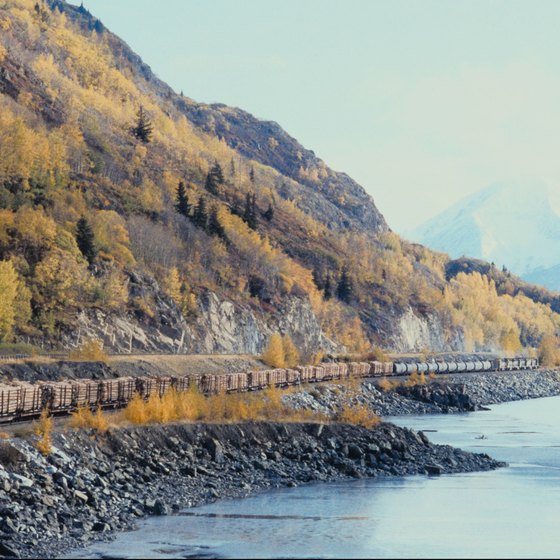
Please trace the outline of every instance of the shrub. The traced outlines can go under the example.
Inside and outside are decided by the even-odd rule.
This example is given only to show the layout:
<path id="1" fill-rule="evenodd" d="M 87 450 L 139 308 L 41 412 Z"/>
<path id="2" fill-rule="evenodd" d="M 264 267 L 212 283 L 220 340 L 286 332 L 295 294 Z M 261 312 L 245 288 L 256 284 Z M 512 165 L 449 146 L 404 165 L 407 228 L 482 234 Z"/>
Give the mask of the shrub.
<path id="1" fill-rule="evenodd" d="M 86 339 L 79 348 L 69 353 L 70 359 L 80 361 L 108 362 L 108 356 L 104 351 L 102 342 L 97 339 Z"/>
<path id="2" fill-rule="evenodd" d="M 108 422 L 100 406 L 98 407 L 95 414 L 94 414 L 88 406 L 84 405 L 77 408 L 76 411 L 71 414 L 70 426 L 76 428 L 91 428 L 101 433 L 107 432 L 109 426 Z"/>
<path id="3" fill-rule="evenodd" d="M 367 406 L 359 404 L 345 404 L 336 415 L 336 420 L 340 422 L 363 426 L 364 427 L 370 429 L 376 426 L 380 423 L 380 418 L 370 410 Z"/>
<path id="4" fill-rule="evenodd" d="M 415 372 L 412 372 L 408 377 L 404 384 L 404 386 L 408 387 L 412 387 L 418 385 L 425 385 L 426 383 L 426 378 L 424 373 L 423 372 L 419 374 Z"/>
<path id="5" fill-rule="evenodd" d="M 390 361 L 386 353 L 379 347 L 374 347 L 371 351 L 363 355 L 363 360 L 368 361 L 376 361 L 385 362 Z"/>
<path id="6" fill-rule="evenodd" d="M 50 454 L 52 450 L 52 441 L 53 419 L 49 414 L 48 410 L 45 408 L 40 415 L 39 422 L 35 427 L 34 432 L 39 438 L 36 444 L 36 448 L 45 456 Z"/>

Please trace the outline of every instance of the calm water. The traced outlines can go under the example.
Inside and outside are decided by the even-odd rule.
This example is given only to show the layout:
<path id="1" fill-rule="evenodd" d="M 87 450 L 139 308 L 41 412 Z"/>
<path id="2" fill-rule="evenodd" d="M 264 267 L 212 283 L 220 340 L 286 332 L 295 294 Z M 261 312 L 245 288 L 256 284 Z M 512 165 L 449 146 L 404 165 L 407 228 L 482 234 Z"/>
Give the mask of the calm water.
<path id="1" fill-rule="evenodd" d="M 227 501 L 188 510 L 173 516 L 148 519 L 140 524 L 138 531 L 122 534 L 112 543 L 101 543 L 75 553 L 73 557 L 167 558 L 208 557 L 240 558 L 333 557 L 406 558 L 451 557 L 535 558 L 560 556 L 560 397 L 495 405 L 491 411 L 448 416 L 444 415 L 390 418 L 397 424 L 424 430 L 433 442 L 450 444 L 474 451 L 484 452 L 509 463 L 509 467 L 490 472 L 436 477 L 421 476 L 321 484 L 301 488 L 277 490 L 242 500 Z"/>

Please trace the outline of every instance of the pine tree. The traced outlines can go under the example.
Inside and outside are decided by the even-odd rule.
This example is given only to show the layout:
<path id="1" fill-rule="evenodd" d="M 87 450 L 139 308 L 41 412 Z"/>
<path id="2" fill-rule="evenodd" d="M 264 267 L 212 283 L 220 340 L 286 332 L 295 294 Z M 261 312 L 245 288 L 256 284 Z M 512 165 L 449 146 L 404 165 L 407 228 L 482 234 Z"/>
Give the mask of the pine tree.
<path id="1" fill-rule="evenodd" d="M 323 291 L 325 300 L 330 300 L 333 296 L 333 288 L 330 273 L 327 273 L 326 279 L 324 284 Z"/>
<path id="2" fill-rule="evenodd" d="M 345 267 L 344 268 L 337 286 L 336 293 L 337 297 L 342 301 L 347 303 L 351 300 L 353 293 L 353 288 L 351 280 Z"/>
<path id="3" fill-rule="evenodd" d="M 233 177 L 236 175 L 235 163 L 233 157 L 231 158 L 230 167 L 230 176 Z"/>
<path id="4" fill-rule="evenodd" d="M 208 217 L 207 231 L 210 235 L 214 235 L 219 237 L 224 240 L 227 240 L 226 236 L 225 231 L 219 219 L 217 208 L 213 206 Z"/>
<path id="5" fill-rule="evenodd" d="M 254 183 L 255 183 L 255 175 L 254 168 L 255 167 L 251 166 L 249 176 L 251 182 Z"/>
<path id="6" fill-rule="evenodd" d="M 189 203 L 184 183 L 182 181 L 178 183 L 177 194 L 177 201 L 175 207 L 177 211 L 182 215 L 186 217 L 190 217 L 191 206 Z"/>
<path id="7" fill-rule="evenodd" d="M 208 223 L 208 215 L 207 215 L 205 198 L 202 195 L 199 199 L 194 211 L 192 219 L 194 224 L 201 229 L 206 230 Z"/>
<path id="8" fill-rule="evenodd" d="M 249 193 L 247 193 L 246 198 L 245 208 L 243 216 L 243 219 L 251 229 L 256 230 L 257 228 L 256 200 L 256 196 Z"/>
<path id="9" fill-rule="evenodd" d="M 95 244 L 94 233 L 89 223 L 85 217 L 81 217 L 77 222 L 76 233 L 76 240 L 78 247 L 90 265 L 94 260 L 97 255 L 97 251 Z"/>
<path id="10" fill-rule="evenodd" d="M 206 179 L 205 187 L 207 191 L 215 195 L 218 195 L 220 190 L 219 188 L 224 182 L 224 177 L 222 169 L 217 160 L 208 173 Z"/>
<path id="11" fill-rule="evenodd" d="M 136 125 L 133 127 L 131 129 L 132 134 L 146 144 L 150 142 L 153 131 L 153 126 L 142 106 L 141 105 L 137 113 L 137 118 Z"/>
<path id="12" fill-rule="evenodd" d="M 274 214 L 274 209 L 272 205 L 272 203 L 269 203 L 268 209 L 263 213 L 263 217 L 269 222 L 271 222 L 273 218 Z"/>

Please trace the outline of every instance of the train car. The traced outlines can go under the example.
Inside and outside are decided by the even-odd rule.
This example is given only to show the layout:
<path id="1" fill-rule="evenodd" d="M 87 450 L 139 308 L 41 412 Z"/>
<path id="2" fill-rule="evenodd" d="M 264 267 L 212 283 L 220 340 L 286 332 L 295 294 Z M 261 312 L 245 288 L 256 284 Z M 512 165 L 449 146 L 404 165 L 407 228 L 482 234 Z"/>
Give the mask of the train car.
<path id="1" fill-rule="evenodd" d="M 17 385 L 20 391 L 19 396 L 20 401 L 18 407 L 18 412 L 21 416 L 39 414 L 44 406 L 44 402 L 46 397 L 43 391 L 43 386 L 36 384 L 32 384 L 25 382 L 18 382 Z"/>
<path id="2" fill-rule="evenodd" d="M 286 370 L 287 374 L 287 381 L 289 385 L 293 385 L 300 384 L 301 382 L 301 376 L 300 372 L 296 369 L 293 369 L 289 368 Z"/>
<path id="3" fill-rule="evenodd" d="M 48 384 L 50 394 L 48 407 L 53 411 L 59 411 L 70 410 L 73 406 L 73 388 L 71 382 L 63 381 L 58 382 L 49 382 Z"/>
<path id="4" fill-rule="evenodd" d="M 437 373 L 444 374 L 442 373 L 447 373 L 449 370 L 449 363 L 444 361 L 440 362 L 438 362 L 436 363 L 437 367 Z"/>
<path id="5" fill-rule="evenodd" d="M 490 371 L 493 369 L 493 365 L 491 360 L 485 360 L 481 363 L 483 364 L 483 371 Z"/>
<path id="6" fill-rule="evenodd" d="M 482 361 L 477 360 L 477 361 L 474 362 L 474 371 L 482 371 L 484 366 Z"/>
<path id="7" fill-rule="evenodd" d="M 406 373 L 407 371 L 407 364 L 403 362 L 394 362 L 393 365 L 393 371 L 395 375 L 401 375 Z"/>
<path id="8" fill-rule="evenodd" d="M 436 373 L 439 369 L 438 363 L 432 360 L 433 361 L 428 362 L 427 365 L 427 372 L 430 373 Z"/>
<path id="9" fill-rule="evenodd" d="M 0 417 L 14 417 L 21 412 L 21 394 L 22 390 L 21 386 L 13 385 L 0 385 Z"/>
<path id="10" fill-rule="evenodd" d="M 90 407 L 97 404 L 99 400 L 99 382 L 88 379 L 79 380 L 72 383 L 73 393 L 72 401 L 74 406 L 79 407 L 87 406 Z M 134 388 L 136 389 L 136 384 Z"/>
<path id="11" fill-rule="evenodd" d="M 406 368 L 405 372 L 409 374 L 418 372 L 417 371 L 417 364 L 415 363 L 407 363 L 405 364 Z"/>
<path id="12" fill-rule="evenodd" d="M 424 373 L 428 372 L 428 363 L 424 362 L 418 362 L 414 365 L 416 365 L 416 371 L 419 373 Z"/>

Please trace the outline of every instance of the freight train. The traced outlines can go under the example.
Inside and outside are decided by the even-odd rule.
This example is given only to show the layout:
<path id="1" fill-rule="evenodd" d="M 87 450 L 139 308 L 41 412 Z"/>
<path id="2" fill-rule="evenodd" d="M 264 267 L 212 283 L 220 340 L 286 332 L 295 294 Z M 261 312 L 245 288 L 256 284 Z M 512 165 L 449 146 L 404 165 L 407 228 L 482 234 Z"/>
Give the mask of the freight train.
<path id="1" fill-rule="evenodd" d="M 88 379 L 30 383 L 22 382 L 0 383 L 0 420 L 7 421 L 36 417 L 46 408 L 52 414 L 68 413 L 81 406 L 115 408 L 124 406 L 137 394 L 146 399 L 155 393 L 161 397 L 172 388 L 178 391 L 185 391 L 194 386 L 203 394 L 243 392 L 263 389 L 267 387 L 284 387 L 303 383 L 342 380 L 350 378 L 359 378 L 408 375 L 414 373 L 441 374 L 486 371 L 500 371 L 534 369 L 540 365 L 537 358 L 500 358 L 488 360 L 430 361 L 423 362 L 405 361 L 328 362 L 313 366 L 298 366 L 294 368 L 281 368 L 224 374 L 191 375 L 180 377 L 123 377 L 107 380 L 96 380 Z"/>

